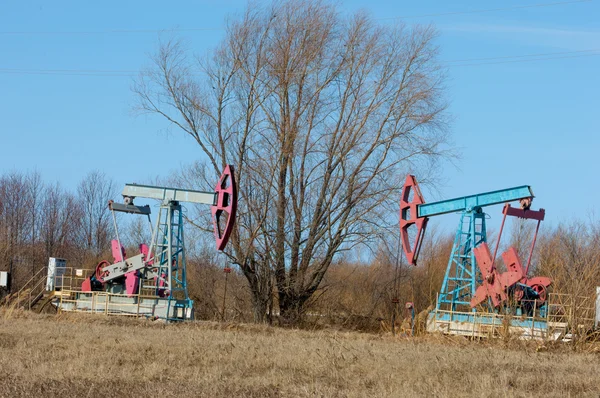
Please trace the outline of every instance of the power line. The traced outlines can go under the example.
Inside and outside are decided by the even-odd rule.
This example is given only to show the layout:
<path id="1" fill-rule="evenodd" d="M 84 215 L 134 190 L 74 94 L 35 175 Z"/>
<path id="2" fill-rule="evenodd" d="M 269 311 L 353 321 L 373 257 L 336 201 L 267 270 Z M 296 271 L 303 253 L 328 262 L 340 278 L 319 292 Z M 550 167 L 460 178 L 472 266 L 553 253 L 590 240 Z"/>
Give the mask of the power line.
<path id="1" fill-rule="evenodd" d="M 63 73 L 61 72 L 70 73 L 86 73 L 113 74 L 122 74 L 127 75 L 132 74 L 139 73 L 139 71 L 133 70 L 102 70 L 80 69 L 32 69 L 10 68 L 0 68 L 0 71 L 9 73 L 13 72 L 18 73 L 22 72 L 41 73 Z"/>
<path id="2" fill-rule="evenodd" d="M 433 17 L 466 14 L 481 13 L 495 12 L 500 11 L 509 11 L 513 10 L 530 8 L 547 7 L 569 4 L 576 3 L 590 2 L 594 0 L 571 0 L 573 1 L 568 1 L 548 3 L 544 3 L 528 5 L 508 7 L 504 8 L 484 9 L 477 10 L 463 11 L 448 12 L 442 13 L 430 14 L 407 16 L 392 17 L 382 18 L 378 18 L 378 20 L 406 19 L 415 18 Z"/>
<path id="3" fill-rule="evenodd" d="M 442 64 L 447 63 L 454 63 L 447 66 L 452 67 L 487 65 L 511 63 L 515 63 L 573 58 L 600 55 L 600 48 L 565 52 L 540 53 L 517 55 L 495 57 L 442 61 Z M 139 74 L 139 71 L 133 70 L 106 70 L 84 69 L 32 69 L 10 68 L 0 68 L 0 74 L 21 74 L 42 75 L 87 76 L 101 76 L 130 77 Z M 476 62 L 478 61 L 494 61 L 492 62 Z"/>
<path id="4" fill-rule="evenodd" d="M 115 72 L 104 71 L 80 70 L 65 70 L 43 69 L 0 69 L 0 74 L 34 75 L 45 75 L 68 76 L 94 76 L 117 77 L 131 77 L 136 75 L 135 71 L 131 71 L 131 73 Z"/>
<path id="5" fill-rule="evenodd" d="M 91 31 L 0 31 L 0 35 L 83 35 L 106 34 L 134 34 L 180 32 L 211 31 L 223 30 L 224 28 L 209 27 L 207 28 L 181 28 L 159 29 L 118 29 Z M 573 0 L 548 3 L 542 3 L 527 5 L 507 7 L 503 8 L 485 9 L 461 11 L 456 11 L 440 13 L 405 16 L 390 17 L 382 18 L 376 18 L 376 20 L 382 20 L 405 19 L 445 16 L 467 14 L 496 12 L 501 11 L 508 11 L 531 8 L 549 7 L 577 3 L 591 2 L 594 0 Z"/>
<path id="6" fill-rule="evenodd" d="M 4 31 L 0 32 L 0 35 L 88 35 L 101 34 L 144 33 L 157 33 L 180 32 L 203 31 L 210 31 L 223 30 L 223 28 L 173 28 L 169 29 L 118 29 L 110 30 L 88 31 Z"/>
<path id="7" fill-rule="evenodd" d="M 572 51 L 563 52 L 541 53 L 528 54 L 522 55 L 502 56 L 498 57 L 478 58 L 467 59 L 457 60 L 446 60 L 442 62 L 449 63 L 467 62 L 478 61 L 483 61 L 504 59 L 519 58 L 533 57 L 550 56 L 567 54 L 584 53 L 589 52 L 600 51 L 600 47 L 595 49 L 591 49 Z"/>
<path id="8" fill-rule="evenodd" d="M 499 64 L 528 62 L 541 61 L 561 59 L 574 58 L 592 56 L 600 55 L 600 51 L 599 53 L 584 54 L 565 56 L 550 57 L 544 58 L 534 58 L 528 59 L 512 60 L 493 62 L 485 62 L 466 64 L 460 64 L 448 65 L 451 67 L 478 66 Z"/>

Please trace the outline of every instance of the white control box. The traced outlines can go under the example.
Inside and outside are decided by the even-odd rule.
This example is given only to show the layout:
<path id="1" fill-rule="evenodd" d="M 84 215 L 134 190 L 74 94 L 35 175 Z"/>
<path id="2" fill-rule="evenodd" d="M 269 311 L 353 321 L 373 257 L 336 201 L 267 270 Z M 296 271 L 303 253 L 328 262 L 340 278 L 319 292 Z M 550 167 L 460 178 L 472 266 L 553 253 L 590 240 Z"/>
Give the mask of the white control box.
<path id="1" fill-rule="evenodd" d="M 9 276 L 8 272 L 4 271 L 0 271 L 0 287 L 8 287 L 8 276 Z"/>
<path id="2" fill-rule="evenodd" d="M 600 325 L 600 287 L 597 287 L 596 306 L 596 320 L 595 325 L 598 326 Z"/>
<path id="3" fill-rule="evenodd" d="M 46 288 L 47 291 L 53 291 L 58 285 L 62 286 L 61 279 L 64 275 L 66 271 L 66 259 L 54 258 L 49 258 L 47 279 Z"/>

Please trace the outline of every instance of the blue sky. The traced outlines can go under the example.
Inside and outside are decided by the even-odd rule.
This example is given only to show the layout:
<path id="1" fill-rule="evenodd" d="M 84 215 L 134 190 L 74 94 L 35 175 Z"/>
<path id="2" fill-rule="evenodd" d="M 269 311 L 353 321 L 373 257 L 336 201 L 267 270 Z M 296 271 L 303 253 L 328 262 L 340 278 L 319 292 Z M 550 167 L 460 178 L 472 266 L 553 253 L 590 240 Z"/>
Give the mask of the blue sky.
<path id="1" fill-rule="evenodd" d="M 448 98 L 451 103 L 453 141 L 461 156 L 453 165 L 447 164 L 437 193 L 424 192 L 430 201 L 525 184 L 531 185 L 536 195 L 534 207 L 545 207 L 550 223 L 585 217 L 598 210 L 600 149 L 600 1 L 546 1 L 542 0 L 379 2 L 356 0 L 338 2 L 344 13 L 366 8 L 381 24 L 396 23 L 400 18 L 407 23 L 434 24 L 440 30 L 441 63 L 448 67 Z M 149 56 L 156 50 L 160 35 L 182 37 L 198 54 L 208 51 L 222 38 L 225 17 L 245 9 L 246 1 L 223 0 L 217 1 L 115 1 L 93 2 L 71 1 L 3 1 L 0 5 L 0 132 L 2 151 L 0 170 L 39 170 L 46 181 L 58 181 L 70 189 L 90 170 L 101 169 L 120 185 L 126 182 L 143 182 L 177 169 L 201 155 L 192 141 L 177 131 L 168 132 L 164 121 L 154 117 L 133 115 L 132 107 L 136 99 L 130 89 L 135 72 L 149 64 Z M 500 220 L 500 208 L 492 211 L 493 220 Z M 164 33 L 158 31 L 180 29 Z"/>

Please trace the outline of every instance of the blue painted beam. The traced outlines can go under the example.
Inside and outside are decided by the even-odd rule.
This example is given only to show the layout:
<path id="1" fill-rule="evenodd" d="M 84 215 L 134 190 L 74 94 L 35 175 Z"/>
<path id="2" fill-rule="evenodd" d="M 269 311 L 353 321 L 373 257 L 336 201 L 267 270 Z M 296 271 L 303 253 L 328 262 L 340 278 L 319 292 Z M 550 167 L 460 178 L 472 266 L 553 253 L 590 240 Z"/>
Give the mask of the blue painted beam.
<path id="1" fill-rule="evenodd" d="M 418 217 L 428 217 L 460 211 L 470 210 L 476 207 L 482 207 L 510 202 L 534 196 L 530 186 L 522 186 L 463 197 L 418 205 L 417 209 Z"/>

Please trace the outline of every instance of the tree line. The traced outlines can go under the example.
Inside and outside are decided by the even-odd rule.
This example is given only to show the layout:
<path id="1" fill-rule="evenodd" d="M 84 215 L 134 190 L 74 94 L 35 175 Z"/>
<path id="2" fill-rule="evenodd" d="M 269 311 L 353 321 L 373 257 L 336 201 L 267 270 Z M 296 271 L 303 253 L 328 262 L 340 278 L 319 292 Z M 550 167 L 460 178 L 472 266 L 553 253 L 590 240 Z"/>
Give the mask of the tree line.
<path id="1" fill-rule="evenodd" d="M 9 172 L 0 176 L 0 271 L 12 271 L 14 292 L 46 264 L 49 257 L 66 258 L 68 266 L 92 270 L 100 260 L 111 258 L 110 241 L 115 235 L 112 217 L 106 204 L 119 196 L 115 182 L 101 172 L 93 171 L 83 178 L 73 192 L 56 183 L 45 183 L 38 172 Z M 418 312 L 433 307 L 443 279 L 451 249 L 453 234 L 436 232 L 435 228 L 426 235 L 418 268 L 406 264 L 398 245 L 398 230 L 392 231 L 363 256 L 354 252 L 342 252 L 333 261 L 315 293 L 303 308 L 300 321 L 306 323 L 342 324 L 348 327 L 373 330 L 390 321 L 393 313 L 398 320 L 408 316 L 404 304 L 411 301 Z M 551 277 L 554 282 L 550 292 L 565 294 L 575 298 L 574 304 L 584 306 L 583 298 L 593 296 L 596 286 L 600 285 L 600 226 L 592 219 L 571 221 L 549 228 L 543 225 L 534 254 L 531 273 Z M 241 269 L 235 267 L 229 275 L 223 270 L 232 266 L 229 259 L 215 254 L 209 234 L 192 221 L 187 226 L 189 296 L 196 302 L 196 317 L 202 319 L 251 322 L 256 319 L 252 288 Z M 515 221 L 504 246 L 515 246 L 523 260 L 527 257 L 533 225 Z M 123 230 L 121 237 L 134 253 L 135 247 L 147 239 L 148 233 L 135 221 L 117 220 Z M 265 308 L 264 318 L 265 322 L 278 323 L 282 321 L 275 279 L 270 284 L 270 305 Z M 195 212 L 189 211 L 187 216 L 192 218 Z"/>
<path id="2" fill-rule="evenodd" d="M 108 200 L 116 197 L 117 191 L 115 183 L 100 171 L 91 172 L 81 180 L 74 191 L 67 190 L 58 183 L 45 183 L 38 172 L 26 172 L 13 171 L 0 175 L 0 269 L 11 272 L 13 290 L 17 289 L 47 263 L 49 257 L 59 257 L 68 259 L 82 268 L 93 268 L 110 246 L 114 228 L 112 218 L 107 206 Z"/>
<path id="3" fill-rule="evenodd" d="M 389 243 L 380 242 L 375 251 L 365 256 L 366 260 L 359 260 L 356 254 L 338 256 L 332 264 L 319 288 L 304 308 L 301 323 L 312 328 L 321 325 L 338 325 L 348 328 L 374 331 L 390 325 L 395 318 L 397 328 L 411 313 L 404 307 L 408 302 L 413 303 L 416 313 L 427 312 L 433 308 L 444 277 L 452 247 L 454 233 L 431 230 L 425 237 L 418 267 L 408 265 L 397 245 L 396 237 L 392 237 Z M 594 316 L 596 287 L 600 285 L 600 226 L 594 219 L 582 219 L 559 223 L 554 226 L 542 224 L 530 268 L 530 276 L 548 276 L 554 281 L 549 290 L 552 304 L 569 308 L 572 322 L 589 325 Z M 191 276 L 195 300 L 199 303 L 199 317 L 205 319 L 249 322 L 253 320 L 251 293 L 241 272 L 229 276 L 227 294 L 224 301 L 225 276 L 222 265 L 196 258 Z M 499 253 L 511 246 L 518 250 L 522 262 L 527 260 L 534 226 L 515 220 L 505 234 L 506 239 L 501 245 Z M 272 289 L 273 305 L 268 308 L 265 315 L 268 322 L 280 324 L 282 320 L 278 308 L 276 291 Z M 494 243 L 496 231 L 490 230 L 488 240 Z M 502 273 L 505 269 L 500 259 L 497 264 Z"/>

